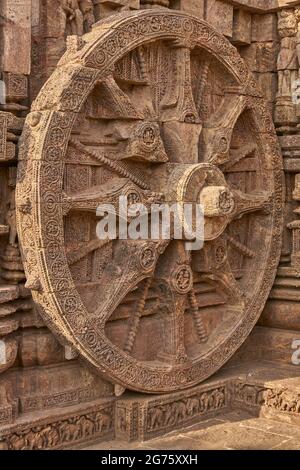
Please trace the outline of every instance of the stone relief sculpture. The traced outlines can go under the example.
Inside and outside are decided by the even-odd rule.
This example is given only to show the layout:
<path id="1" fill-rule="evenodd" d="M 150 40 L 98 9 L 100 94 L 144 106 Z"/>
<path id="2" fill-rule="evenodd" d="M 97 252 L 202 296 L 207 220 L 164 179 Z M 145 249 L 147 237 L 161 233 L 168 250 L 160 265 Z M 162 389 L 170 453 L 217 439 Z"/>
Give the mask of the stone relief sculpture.
<path id="1" fill-rule="evenodd" d="M 89 32 L 91 29 L 96 20 L 95 21 L 94 6 L 92 0 L 81 0 L 79 6 L 80 4 L 80 9 L 82 13 L 83 17 L 83 29 L 85 33 Z"/>
<path id="2" fill-rule="evenodd" d="M 296 72 L 298 68 L 296 49 L 296 39 L 295 37 L 297 29 L 297 20 L 296 15 L 287 11 L 282 11 L 279 15 L 279 34 L 281 38 L 281 45 L 277 63 L 278 77 L 278 97 L 290 97 L 291 95 L 292 82 L 296 80 L 297 76 Z"/>
<path id="3" fill-rule="evenodd" d="M 268 346 L 279 330 L 287 345 L 291 332 L 299 330 L 300 222 L 299 107 L 295 85 L 300 76 L 300 8 L 292 4 L 252 3 L 211 0 L 37 0 L 38 8 L 31 8 L 32 0 L 24 0 L 18 11 L 11 0 L 5 0 L 0 6 L 0 72 L 7 98 L 0 105 L 0 346 L 0 448 L 13 450 L 63 448 L 98 439 L 147 440 L 237 407 L 255 407 L 296 418 L 300 409 L 298 391 L 277 389 L 235 378 L 211 378 L 230 358 L 259 357 L 273 362 Z M 118 196 L 125 196 L 129 205 L 143 203 L 149 212 L 152 203 L 203 203 L 205 222 L 203 250 L 185 251 L 186 239 L 122 240 L 99 240 L 96 235 L 98 204 L 109 203 L 117 208 Z M 44 410 L 45 416 L 32 421 L 23 419 L 31 413 Z M 14 43 L 22 40 L 23 50 L 16 60 Z M 18 385 L 18 374 L 22 374 L 22 387 Z M 14 12 L 15 22 L 7 21 Z M 140 392 L 130 396 L 127 390 Z"/>
<path id="4" fill-rule="evenodd" d="M 64 14 L 65 22 L 65 31 L 66 35 L 82 35 L 84 31 L 83 25 L 84 21 L 84 17 L 82 12 L 79 6 L 79 0 L 62 0 L 61 5 L 62 10 Z"/>
<path id="5" fill-rule="evenodd" d="M 295 106 L 293 102 L 292 95 L 294 92 L 297 81 L 299 67 L 297 55 L 297 41 L 296 36 L 298 28 L 298 24 L 297 17 L 294 10 L 282 10 L 278 15 L 278 30 L 280 38 L 280 49 L 277 62 L 278 80 L 278 85 L 277 102 L 275 119 L 276 123 L 282 125 L 281 131 L 284 132 L 291 127 L 296 126 L 296 119 Z"/>
<path id="6" fill-rule="evenodd" d="M 218 369 L 245 339 L 257 320 L 273 281 L 280 252 L 280 229 L 282 222 L 282 177 L 280 156 L 270 115 L 247 69 L 234 48 L 209 26 L 178 12 L 146 10 L 130 16 L 108 18 L 105 29 L 94 27 L 89 43 L 79 51 L 82 68 L 75 66 L 67 54 L 36 100 L 23 132 L 17 190 L 17 218 L 26 271 L 30 278 L 35 302 L 39 304 L 45 321 L 86 358 L 93 357 L 92 364 L 118 384 L 117 392 L 122 393 L 125 388 L 150 392 L 171 392 L 195 385 Z M 128 195 L 129 200 L 145 203 L 202 201 L 206 217 L 204 249 L 198 252 L 185 253 L 184 240 L 130 240 L 100 241 L 95 238 L 95 212 L 101 202 L 116 203 L 119 195 Z M 210 330 L 209 315 L 199 307 L 199 285 L 210 286 L 221 300 L 228 330 L 224 330 L 222 320 Z M 208 100 L 207 116 L 202 116 L 199 105 L 208 89 L 196 79 L 208 62 L 207 80 L 224 91 L 221 97 Z M 141 50 L 143 59 L 136 62 L 136 76 L 145 77 L 141 82 L 132 76 L 132 54 Z M 238 275 L 230 263 L 238 255 L 243 261 L 243 276 Z M 260 277 L 249 287 L 249 275 L 257 262 L 260 266 Z M 156 332 L 157 316 L 161 318 L 168 335 Z M 35 177 L 32 171 L 31 159 L 40 161 L 40 171 Z M 249 185 L 245 176 L 251 161 L 254 182 Z M 122 311 L 126 316 L 116 333 L 113 319 L 122 318 Z M 255 233 L 249 231 L 250 220 L 258 226 Z M 231 228 L 238 225 L 240 236 L 238 240 Z M 30 210 L 25 212 L 23 206 L 28 197 Z M 257 258 L 257 246 L 266 257 Z M 125 308 L 128 303 L 134 305 L 133 310 Z M 43 247 L 39 252 L 36 248 L 40 242 Z M 45 143 L 36 148 L 37 140 Z M 235 168 L 239 164 L 238 179 Z M 72 69 L 71 77 L 65 72 Z M 43 253 L 43 266 L 39 257 Z"/>

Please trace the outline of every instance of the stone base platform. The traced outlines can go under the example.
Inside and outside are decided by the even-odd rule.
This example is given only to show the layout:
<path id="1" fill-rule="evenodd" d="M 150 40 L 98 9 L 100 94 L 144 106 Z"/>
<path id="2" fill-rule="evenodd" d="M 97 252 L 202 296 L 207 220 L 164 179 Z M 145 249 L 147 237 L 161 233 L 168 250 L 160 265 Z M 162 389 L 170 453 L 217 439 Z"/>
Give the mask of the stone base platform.
<path id="1" fill-rule="evenodd" d="M 158 438 L 182 430 L 200 426 L 204 423 L 222 422 L 232 412 L 241 413 L 266 420 L 279 422 L 298 428 L 300 433 L 300 367 L 285 365 L 266 361 L 261 363 L 251 362 L 240 365 L 231 364 L 203 384 L 184 392 L 158 396 L 148 396 L 127 392 L 120 398 L 103 399 L 62 409 L 56 409 L 25 414 L 22 419 L 0 428 L 1 449 L 45 449 L 86 447 L 87 443 L 98 442 L 116 442 L 116 447 L 122 442 L 138 447 L 140 442 L 152 441 Z"/>
<path id="2" fill-rule="evenodd" d="M 182 451 L 225 450 L 300 450 L 300 428 L 297 426 L 259 417 L 254 417 L 247 412 L 239 410 L 234 410 L 218 417 L 209 419 L 180 431 L 175 431 L 167 435 L 144 442 L 138 442 L 126 443 L 125 441 L 117 440 L 107 442 L 97 443 L 93 445 L 83 447 L 84 450 L 109 451 L 114 450 L 142 450 L 146 451 L 150 450 L 161 451 L 171 450 Z"/>

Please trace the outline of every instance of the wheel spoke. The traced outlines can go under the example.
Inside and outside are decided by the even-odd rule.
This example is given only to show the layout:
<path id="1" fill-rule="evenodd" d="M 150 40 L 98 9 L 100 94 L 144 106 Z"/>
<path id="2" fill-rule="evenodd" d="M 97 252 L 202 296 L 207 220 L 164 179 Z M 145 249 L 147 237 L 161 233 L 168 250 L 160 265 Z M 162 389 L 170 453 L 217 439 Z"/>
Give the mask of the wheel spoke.
<path id="1" fill-rule="evenodd" d="M 203 144 L 201 159 L 202 161 L 220 165 L 229 161 L 229 154 L 231 141 L 234 127 L 238 119 L 245 107 L 245 97 L 231 94 L 226 94 L 222 104 L 209 120 L 204 123 L 202 132 Z"/>
<path id="2" fill-rule="evenodd" d="M 86 211 L 96 213 L 97 208 L 102 204 L 108 204 L 114 206 L 117 215 L 119 212 L 119 204 L 121 196 L 127 197 L 128 205 L 135 203 L 140 203 L 150 210 L 151 203 L 160 203 L 162 199 L 162 195 L 154 193 L 150 191 L 144 191 L 139 188 L 126 179 L 114 178 L 107 183 L 99 186 L 93 186 L 89 189 L 68 195 L 66 194 L 63 195 L 63 212 L 65 216 L 71 211 Z"/>
<path id="3" fill-rule="evenodd" d="M 117 245 L 115 249 L 113 258 L 103 273 L 101 281 L 101 289 L 95 295 L 94 302 L 97 308 L 92 315 L 98 327 L 103 329 L 106 322 L 117 307 L 129 292 L 145 279 L 152 277 L 158 259 L 169 243 L 168 241 L 151 241 L 147 242 L 143 241 L 121 240 L 116 242 Z"/>
<path id="4" fill-rule="evenodd" d="M 189 299 L 192 312 L 195 325 L 198 336 L 201 343 L 206 343 L 208 340 L 208 336 L 206 328 L 204 324 L 202 315 L 199 308 L 194 289 L 193 288 L 189 294 Z"/>
<path id="5" fill-rule="evenodd" d="M 162 121 L 174 121 L 190 123 L 198 123 L 200 122 L 194 99 L 192 90 L 191 69 L 191 65 L 190 50 L 188 46 L 181 41 L 174 41 L 172 44 L 175 57 L 175 62 L 174 79 L 172 85 L 168 89 L 161 103 L 162 117 Z"/>
<path id="6" fill-rule="evenodd" d="M 68 249 L 66 250 L 67 258 L 69 266 L 73 265 L 91 253 L 105 246 L 109 243 L 110 243 L 110 240 L 102 240 L 94 239 L 87 243 L 85 241 L 74 249 Z"/>
<path id="7" fill-rule="evenodd" d="M 166 146 L 172 155 L 172 161 L 187 163 L 198 162 L 198 147 L 200 134 L 202 129 L 192 90 L 190 48 L 182 41 L 175 41 L 171 44 L 174 56 L 174 74 L 171 86 L 168 87 L 167 91 L 160 104 L 161 114 L 161 120 L 163 123 L 163 130 Z"/>
<path id="8" fill-rule="evenodd" d="M 104 80 L 98 85 L 101 87 L 101 100 L 95 100 L 96 108 L 93 112 L 93 119 L 131 119 L 135 120 L 139 119 L 143 119 L 143 115 L 136 109 L 127 94 L 123 92 L 116 82 L 113 76 L 111 75 Z"/>
<path id="9" fill-rule="evenodd" d="M 260 191 L 262 192 L 254 192 L 247 194 L 237 190 L 232 190 L 233 198 L 234 198 L 235 206 L 233 213 L 231 217 L 234 219 L 238 219 L 246 214 L 257 211 L 263 210 L 268 211 L 270 204 L 270 194 L 266 192 Z"/>
<path id="10" fill-rule="evenodd" d="M 247 246 L 240 242 L 234 238 L 228 235 L 226 235 L 226 238 L 229 243 L 238 251 L 243 255 L 249 258 L 254 258 L 255 256 L 255 252 L 247 247 Z"/>
<path id="11" fill-rule="evenodd" d="M 124 178 L 128 178 L 130 180 L 138 186 L 143 189 L 149 189 L 149 185 L 147 184 L 138 177 L 134 175 L 131 171 L 128 170 L 124 164 L 121 164 L 111 160 L 104 155 L 98 152 L 92 151 L 94 150 L 89 149 L 83 145 L 76 139 L 72 139 L 69 144 L 71 145 L 82 154 L 82 158 L 85 156 L 93 159 L 100 162 L 112 171 L 116 173 L 120 176 Z"/>
<path id="12" fill-rule="evenodd" d="M 245 145 L 244 146 L 238 149 L 231 149 L 230 154 L 230 160 L 225 164 L 224 168 L 224 172 L 227 172 L 231 170 L 235 165 L 253 154 L 257 149 L 257 145 L 253 143 Z"/>
<path id="13" fill-rule="evenodd" d="M 132 317 L 130 320 L 130 324 L 128 333 L 124 350 L 129 354 L 131 353 L 134 345 L 138 330 L 142 314 L 144 310 L 147 297 L 149 290 L 151 284 L 152 278 L 148 278 L 144 283 L 141 298 L 138 300 L 136 308 Z"/>
<path id="14" fill-rule="evenodd" d="M 173 364 L 178 364 L 186 362 L 188 360 L 185 349 L 184 338 L 184 315 L 187 303 L 187 295 L 193 286 L 193 277 L 190 265 L 190 256 L 186 251 L 183 242 L 174 240 L 162 258 L 159 266 L 155 273 L 155 278 L 158 283 L 160 295 L 160 311 L 164 313 L 166 322 L 168 326 L 168 336 L 164 352 L 160 354 L 160 358 Z"/>
<path id="15" fill-rule="evenodd" d="M 243 294 L 232 272 L 228 258 L 227 242 L 225 237 L 221 237 L 214 241 L 206 243 L 198 258 L 196 254 L 196 258 L 194 270 L 200 273 L 200 279 L 204 282 L 211 284 L 213 284 L 217 291 L 218 291 L 225 296 L 230 304 L 236 305 L 241 307 L 244 305 Z"/>

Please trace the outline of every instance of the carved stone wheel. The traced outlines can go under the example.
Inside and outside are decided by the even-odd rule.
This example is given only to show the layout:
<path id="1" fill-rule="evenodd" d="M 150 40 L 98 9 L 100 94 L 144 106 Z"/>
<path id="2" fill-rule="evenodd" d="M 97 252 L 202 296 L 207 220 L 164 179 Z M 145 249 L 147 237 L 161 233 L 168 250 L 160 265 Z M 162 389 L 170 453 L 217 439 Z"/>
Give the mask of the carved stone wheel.
<path id="1" fill-rule="evenodd" d="M 274 279 L 280 255 L 283 207 L 282 163 L 271 116 L 251 74 L 233 46 L 205 22 L 179 12 L 160 10 L 147 10 L 115 16 L 98 24 L 82 39 L 69 37 L 67 52 L 37 98 L 26 121 L 20 152 L 17 194 L 18 227 L 28 282 L 46 323 L 64 343 L 72 346 L 104 376 L 117 384 L 117 393 L 125 388 L 152 393 L 168 392 L 187 388 L 206 379 L 221 367 L 245 341 L 263 309 Z M 103 202 L 116 204 L 119 195 L 127 195 L 128 203 L 141 202 L 148 206 L 157 202 L 202 202 L 205 213 L 205 243 L 203 250 L 186 252 L 184 240 L 128 240 L 100 241 L 96 235 L 96 208 Z"/>

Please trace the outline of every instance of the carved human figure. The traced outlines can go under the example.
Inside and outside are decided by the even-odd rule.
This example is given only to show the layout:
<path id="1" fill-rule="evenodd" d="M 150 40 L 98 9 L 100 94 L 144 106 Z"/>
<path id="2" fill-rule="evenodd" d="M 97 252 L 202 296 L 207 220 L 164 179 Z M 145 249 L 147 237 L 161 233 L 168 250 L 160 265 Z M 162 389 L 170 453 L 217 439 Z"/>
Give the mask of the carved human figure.
<path id="1" fill-rule="evenodd" d="M 10 197 L 9 208 L 6 215 L 6 222 L 8 225 L 10 230 L 9 233 L 9 244 L 14 247 L 18 247 L 17 240 L 17 233 L 16 220 L 15 199 L 15 191 L 14 189 L 11 193 Z"/>
<path id="2" fill-rule="evenodd" d="M 48 448 L 52 448 L 58 445 L 59 443 L 59 435 L 57 429 L 53 426 L 49 426 L 48 432 L 47 435 L 47 446 Z"/>
<path id="3" fill-rule="evenodd" d="M 82 13 L 83 17 L 83 29 L 85 33 L 89 32 L 92 28 L 93 24 L 95 23 L 94 6 L 92 0 L 79 0 L 80 9 Z"/>
<path id="4" fill-rule="evenodd" d="M 281 397 L 281 401 L 280 408 L 282 411 L 292 412 L 295 411 L 297 403 L 293 396 L 288 393 L 284 392 Z"/>
<path id="5" fill-rule="evenodd" d="M 265 397 L 265 403 L 267 406 L 276 408 L 281 405 L 281 396 L 272 390 L 270 389 L 269 388 L 266 392 Z"/>
<path id="6" fill-rule="evenodd" d="M 78 0 L 62 0 L 61 6 L 65 17 L 65 33 L 68 37 L 68 35 L 83 35 L 83 27 L 84 19 L 83 14 L 79 6 Z"/>
<path id="7" fill-rule="evenodd" d="M 278 97 L 291 97 L 292 82 L 296 79 L 298 66 L 297 61 L 296 44 L 297 22 L 295 14 L 284 10 L 279 13 L 279 19 L 278 28 L 281 39 L 280 51 L 278 57 L 277 63 L 278 77 Z"/>
<path id="8" fill-rule="evenodd" d="M 122 408 L 121 407 L 118 411 L 118 417 L 117 419 L 118 429 L 123 432 L 126 432 L 126 410 Z"/>

